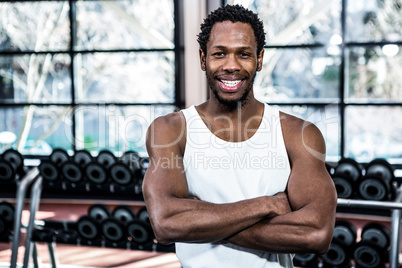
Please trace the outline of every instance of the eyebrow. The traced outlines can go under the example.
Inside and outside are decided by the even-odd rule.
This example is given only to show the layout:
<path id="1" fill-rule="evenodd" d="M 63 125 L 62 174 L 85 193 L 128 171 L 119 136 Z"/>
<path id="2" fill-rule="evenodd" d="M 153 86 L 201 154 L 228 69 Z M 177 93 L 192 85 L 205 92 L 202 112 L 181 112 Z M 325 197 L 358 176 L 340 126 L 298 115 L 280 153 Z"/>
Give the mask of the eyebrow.
<path id="1" fill-rule="evenodd" d="M 229 47 L 225 46 L 219 45 L 217 46 L 215 46 L 210 49 L 226 49 Z M 236 49 L 245 50 L 251 49 L 253 48 L 248 46 L 244 46 L 242 47 L 236 47 Z"/>

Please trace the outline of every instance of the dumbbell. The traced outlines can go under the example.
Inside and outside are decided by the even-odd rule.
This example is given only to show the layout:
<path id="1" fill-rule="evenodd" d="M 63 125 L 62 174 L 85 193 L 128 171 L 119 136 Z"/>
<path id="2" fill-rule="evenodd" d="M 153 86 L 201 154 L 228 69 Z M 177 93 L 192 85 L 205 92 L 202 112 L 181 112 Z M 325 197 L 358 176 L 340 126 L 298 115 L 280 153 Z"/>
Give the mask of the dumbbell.
<path id="1" fill-rule="evenodd" d="M 100 223 L 104 220 L 105 220 L 111 217 L 111 212 L 110 208 L 106 205 L 102 204 L 93 204 L 88 208 L 88 212 L 87 215 Z"/>
<path id="2" fill-rule="evenodd" d="M 53 163 L 57 165 L 59 167 L 65 162 L 69 160 L 70 158 L 66 150 L 59 148 L 57 148 L 53 150 L 49 157 L 49 160 Z"/>
<path id="3" fill-rule="evenodd" d="M 2 155 L 2 158 L 9 163 L 10 163 L 14 170 L 17 174 L 22 175 L 24 174 L 24 160 L 22 155 L 16 150 L 12 149 L 7 149 L 9 150 L 4 151 Z"/>
<path id="4" fill-rule="evenodd" d="M 360 165 L 354 160 L 350 158 L 345 158 L 340 160 L 332 176 L 333 181 L 335 185 L 338 197 L 348 199 L 352 197 L 355 192 L 355 185 L 361 176 L 362 171 Z"/>
<path id="5" fill-rule="evenodd" d="M 114 182 L 119 185 L 125 186 L 130 184 L 133 183 L 134 179 L 134 175 L 132 171 L 127 165 L 121 162 L 116 162 L 110 166 L 109 173 L 112 180 Z"/>
<path id="6" fill-rule="evenodd" d="M 150 223 L 149 216 L 147 210 L 145 206 L 144 206 L 138 211 L 137 215 L 137 219 L 131 220 L 133 221 L 128 222 L 127 227 L 127 233 L 132 240 L 134 242 L 140 245 L 143 245 L 152 242 L 154 238 L 154 235 L 152 227 Z"/>
<path id="7" fill-rule="evenodd" d="M 38 167 L 40 173 L 44 180 L 50 182 L 54 182 L 59 180 L 60 176 L 60 169 L 57 165 L 57 164 L 49 160 L 43 159 L 45 160 L 41 160 L 41 162 Z"/>
<path id="8" fill-rule="evenodd" d="M 8 183 L 13 182 L 19 179 L 25 173 L 24 168 L 23 158 L 21 154 L 17 151 L 13 149 L 8 149 L 1 155 L 0 164 L 0 182 Z"/>
<path id="9" fill-rule="evenodd" d="M 80 237 L 86 240 L 92 241 L 100 239 L 101 237 L 100 222 L 95 219 L 87 215 L 83 215 L 78 219 L 77 224 L 76 226 L 79 237 Z"/>
<path id="10" fill-rule="evenodd" d="M 149 224 L 151 224 L 150 221 L 148 212 L 146 206 L 144 206 L 138 211 L 137 216 L 139 219 L 140 220 L 145 222 Z"/>
<path id="11" fill-rule="evenodd" d="M 76 227 L 79 236 L 84 239 L 90 241 L 99 240 L 102 236 L 101 223 L 110 217 L 110 209 L 108 206 L 101 204 L 92 204 L 88 209 L 87 215 L 82 216 L 78 219 Z"/>
<path id="12" fill-rule="evenodd" d="M 83 180 L 84 176 L 84 173 L 81 166 L 75 162 L 70 160 L 68 160 L 62 164 L 60 168 L 61 170 L 61 174 L 63 178 L 72 183 L 77 183 Z"/>
<path id="13" fill-rule="evenodd" d="M 104 166 L 97 162 L 89 162 L 84 168 L 85 176 L 89 182 L 98 185 L 104 184 L 108 181 L 108 177 L 106 168 Z"/>
<path id="14" fill-rule="evenodd" d="M 112 214 L 112 218 L 116 219 L 122 223 L 126 225 L 127 223 L 132 221 L 137 218 L 137 216 L 134 209 L 131 207 L 127 205 L 119 205 L 114 208 Z"/>
<path id="15" fill-rule="evenodd" d="M 78 164 L 81 168 L 85 168 L 85 166 L 89 163 L 93 161 L 93 157 L 92 156 L 88 151 L 84 150 L 77 150 L 73 156 L 73 161 Z"/>
<path id="16" fill-rule="evenodd" d="M 324 267 L 349 267 L 352 258 L 351 253 L 352 248 L 355 244 L 357 235 L 355 226 L 351 223 L 347 221 L 338 220 L 336 221 L 332 239 L 329 250 L 324 254 L 322 256 Z"/>
<path id="17" fill-rule="evenodd" d="M 121 156 L 120 161 L 125 164 L 135 173 L 136 173 L 141 170 L 141 158 L 136 151 L 127 151 Z"/>
<path id="18" fill-rule="evenodd" d="M 6 201 L 2 201 L 0 204 L 0 240 L 4 240 L 4 237 L 7 241 L 13 227 L 14 217 L 14 206 L 10 203 Z"/>
<path id="19" fill-rule="evenodd" d="M 101 223 L 101 228 L 103 237 L 107 240 L 115 243 L 127 241 L 127 237 L 125 225 L 121 222 L 118 220 L 114 218 L 110 218 L 103 220 Z"/>
<path id="20" fill-rule="evenodd" d="M 387 260 L 388 249 L 390 244 L 390 230 L 382 224 L 372 222 L 374 223 L 369 223 L 364 226 L 361 233 L 361 239 L 356 245 L 353 252 L 353 256 L 356 264 L 356 267 L 361 268 L 377 268 L 384 267 Z"/>
<path id="21" fill-rule="evenodd" d="M 364 176 L 359 180 L 357 189 L 360 197 L 366 200 L 382 201 L 393 200 L 395 193 L 393 188 L 394 176 L 394 172 L 393 168 L 386 160 L 382 159 L 375 159 L 366 165 L 366 172 Z"/>
<path id="22" fill-rule="evenodd" d="M 60 180 L 61 174 L 61 167 L 65 162 L 69 161 L 70 158 L 68 154 L 64 149 L 57 148 L 52 151 L 53 152 L 49 155 L 48 159 L 45 159 L 41 160 L 41 162 L 38 167 L 40 173 L 44 180 L 48 182 L 55 182 L 59 180 Z"/>
<path id="23" fill-rule="evenodd" d="M 153 241 L 154 237 L 153 231 L 151 225 L 143 221 L 138 219 L 134 219 L 128 223 L 126 227 L 127 233 L 131 240 L 137 244 L 142 245 L 150 243 Z"/>
<path id="24" fill-rule="evenodd" d="M 111 151 L 107 150 L 101 150 L 96 158 L 96 162 L 100 164 L 108 170 L 109 170 L 110 166 L 115 163 L 117 162 L 117 160 L 115 156 Z"/>
<path id="25" fill-rule="evenodd" d="M 319 263 L 317 254 L 313 253 L 298 253 L 294 255 L 293 262 L 294 266 L 299 267 L 318 267 Z"/>
<path id="26" fill-rule="evenodd" d="M 12 165 L 7 161 L 3 159 L 0 159 L 0 182 L 5 183 L 9 183 L 15 181 L 16 177 L 16 174 L 14 169 Z"/>

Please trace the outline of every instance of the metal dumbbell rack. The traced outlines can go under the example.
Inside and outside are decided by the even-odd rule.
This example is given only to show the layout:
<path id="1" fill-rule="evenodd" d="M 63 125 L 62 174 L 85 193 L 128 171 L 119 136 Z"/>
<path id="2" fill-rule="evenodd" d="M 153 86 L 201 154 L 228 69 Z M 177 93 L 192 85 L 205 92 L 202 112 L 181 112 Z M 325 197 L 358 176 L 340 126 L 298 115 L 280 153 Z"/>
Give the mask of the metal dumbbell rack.
<path id="1" fill-rule="evenodd" d="M 391 238 L 389 260 L 389 268 L 398 268 L 399 266 L 400 237 L 400 227 L 402 204 L 402 186 L 397 191 L 397 197 L 393 202 L 387 201 L 378 201 L 360 200 L 342 199 L 338 199 L 338 207 L 362 208 L 367 209 L 380 209 L 393 211 L 391 213 Z"/>
<path id="2" fill-rule="evenodd" d="M 15 182 L 16 184 L 15 203 L 13 232 L 11 244 L 11 254 L 10 267 L 13 268 L 17 267 L 18 248 L 20 243 L 21 235 L 23 229 L 26 228 L 27 230 L 27 234 L 31 231 L 34 224 L 34 220 L 35 214 L 37 210 L 40 198 L 40 191 L 42 179 L 37 168 L 31 168 L 22 178 Z M 27 226 L 23 226 L 21 221 L 23 209 L 29 187 L 31 187 L 30 196 L 30 217 L 29 222 Z M 26 241 L 26 252 L 30 250 L 31 243 L 29 235 L 27 236 Z"/>

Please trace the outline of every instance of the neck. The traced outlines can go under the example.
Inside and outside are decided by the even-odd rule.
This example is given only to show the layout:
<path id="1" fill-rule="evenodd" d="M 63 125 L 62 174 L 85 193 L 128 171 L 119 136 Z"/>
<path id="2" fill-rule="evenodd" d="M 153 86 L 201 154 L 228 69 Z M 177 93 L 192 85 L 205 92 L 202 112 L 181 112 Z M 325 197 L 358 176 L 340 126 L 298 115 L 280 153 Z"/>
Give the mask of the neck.
<path id="1" fill-rule="evenodd" d="M 210 99 L 203 105 L 206 113 L 212 116 L 226 116 L 233 119 L 240 119 L 241 121 L 246 120 L 253 116 L 260 115 L 263 104 L 253 97 L 252 90 L 246 100 L 237 102 L 235 105 L 231 106 L 225 105 L 220 102 L 212 93 Z"/>

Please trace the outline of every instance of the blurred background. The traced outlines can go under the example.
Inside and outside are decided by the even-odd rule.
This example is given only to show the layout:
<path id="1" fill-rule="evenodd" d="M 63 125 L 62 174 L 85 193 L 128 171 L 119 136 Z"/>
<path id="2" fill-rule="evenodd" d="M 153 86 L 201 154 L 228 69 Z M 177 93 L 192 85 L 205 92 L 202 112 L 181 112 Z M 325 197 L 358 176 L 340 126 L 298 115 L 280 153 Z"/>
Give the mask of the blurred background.
<path id="1" fill-rule="evenodd" d="M 207 85 L 199 64 L 197 38 L 200 23 L 209 12 L 224 4 L 240 4 L 258 13 L 264 24 L 267 42 L 262 70 L 256 77 L 254 89 L 257 98 L 286 112 L 315 123 L 324 135 L 327 147 L 327 161 L 335 163 L 347 157 L 361 163 L 367 163 L 379 157 L 394 165 L 402 165 L 402 0 L 154 0 L 70 1 L 0 1 L 0 154 L 11 149 L 20 153 L 28 166 L 36 166 L 58 148 L 72 157 L 77 151 L 88 151 L 94 158 L 103 150 L 107 150 L 117 157 L 122 157 L 127 152 L 136 152 L 141 159 L 146 159 L 145 134 L 150 123 L 157 117 L 205 101 L 207 97 Z M 70 198 L 81 199 L 70 192 Z"/>

